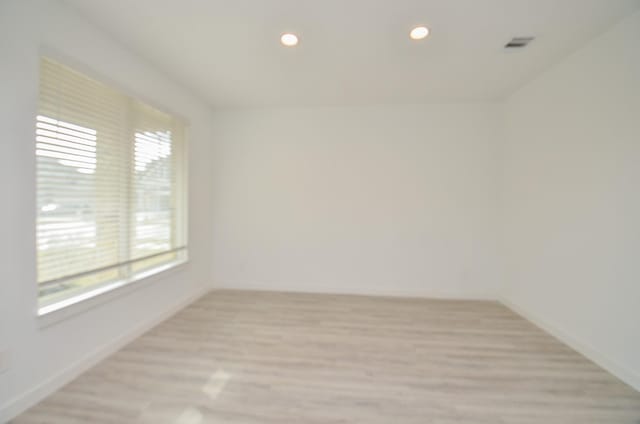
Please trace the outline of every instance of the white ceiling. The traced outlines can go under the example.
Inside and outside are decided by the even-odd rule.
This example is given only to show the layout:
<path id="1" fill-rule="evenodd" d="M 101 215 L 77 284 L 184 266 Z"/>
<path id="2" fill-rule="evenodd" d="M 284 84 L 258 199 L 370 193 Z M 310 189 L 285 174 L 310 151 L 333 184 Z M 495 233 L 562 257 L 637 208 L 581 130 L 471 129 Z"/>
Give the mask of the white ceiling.
<path id="1" fill-rule="evenodd" d="M 552 64 L 640 6 L 640 0 L 66 0 L 92 21 L 215 107 L 240 106 L 319 105 L 475 101 L 496 100 L 502 98 Z M 533 35 L 538 38 L 523 51 L 507 52 L 502 47 L 511 37 Z M 408 32 L 415 23 L 431 27 L 432 34 L 420 43 L 409 40 Z M 284 48 L 279 43 L 280 33 L 291 30 L 301 37 L 297 48 Z"/>

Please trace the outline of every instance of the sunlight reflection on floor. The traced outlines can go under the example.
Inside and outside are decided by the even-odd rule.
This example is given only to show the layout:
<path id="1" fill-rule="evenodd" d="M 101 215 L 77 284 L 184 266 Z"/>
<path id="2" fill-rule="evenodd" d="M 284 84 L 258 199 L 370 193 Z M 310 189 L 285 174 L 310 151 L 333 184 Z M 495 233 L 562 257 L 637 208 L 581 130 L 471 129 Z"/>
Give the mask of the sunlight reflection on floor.
<path id="1" fill-rule="evenodd" d="M 213 373 L 207 382 L 202 388 L 202 391 L 214 400 L 218 397 L 231 377 L 232 375 L 220 369 Z"/>
<path id="2" fill-rule="evenodd" d="M 203 414 L 197 409 L 192 407 L 188 407 L 179 415 L 175 421 L 175 424 L 201 424 L 203 421 Z"/>

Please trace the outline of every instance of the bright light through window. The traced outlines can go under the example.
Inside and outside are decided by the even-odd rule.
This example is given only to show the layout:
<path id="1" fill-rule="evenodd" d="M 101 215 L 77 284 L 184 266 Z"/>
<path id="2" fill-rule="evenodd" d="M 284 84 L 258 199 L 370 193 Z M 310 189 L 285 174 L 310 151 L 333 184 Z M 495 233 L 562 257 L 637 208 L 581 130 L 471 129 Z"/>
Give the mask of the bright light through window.
<path id="1" fill-rule="evenodd" d="M 84 299 L 158 271 L 186 259 L 186 218 L 184 125 L 181 121 L 59 63 L 43 58 L 41 65 L 40 104 L 35 126 L 35 147 L 37 178 L 37 221 L 36 236 L 40 313 L 45 313 L 77 299 Z"/>

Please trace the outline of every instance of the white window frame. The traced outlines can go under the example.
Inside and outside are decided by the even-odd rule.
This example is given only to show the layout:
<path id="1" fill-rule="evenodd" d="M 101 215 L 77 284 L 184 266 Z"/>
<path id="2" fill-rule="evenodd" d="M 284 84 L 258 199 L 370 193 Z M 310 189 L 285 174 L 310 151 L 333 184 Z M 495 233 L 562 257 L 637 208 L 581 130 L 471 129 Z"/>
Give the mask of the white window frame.
<path id="1" fill-rule="evenodd" d="M 183 228 L 185 245 L 170 250 L 179 252 L 176 259 L 170 262 L 163 263 L 158 266 L 129 275 L 125 278 L 105 284 L 99 284 L 94 288 L 73 296 L 42 306 L 38 297 L 37 315 L 39 319 L 40 326 L 45 327 L 58 321 L 111 300 L 169 276 L 189 262 L 188 247 L 188 212 L 189 208 L 188 193 L 188 158 L 189 122 L 182 116 L 133 91 L 95 71 L 88 66 L 63 54 L 58 50 L 44 45 L 41 49 L 40 58 L 47 58 L 64 65 L 121 93 L 135 100 L 173 117 L 180 120 L 184 127 L 182 156 L 184 165 L 179 168 L 180 174 L 177 178 L 180 182 L 181 189 L 175 195 L 180 197 L 179 202 L 184 206 L 178 212 Z M 117 266 L 127 266 L 126 262 Z M 169 252 L 162 252 L 157 255 L 166 254 Z M 38 73 L 38 84 L 41 79 Z M 93 270 L 86 273 L 97 272 Z"/>

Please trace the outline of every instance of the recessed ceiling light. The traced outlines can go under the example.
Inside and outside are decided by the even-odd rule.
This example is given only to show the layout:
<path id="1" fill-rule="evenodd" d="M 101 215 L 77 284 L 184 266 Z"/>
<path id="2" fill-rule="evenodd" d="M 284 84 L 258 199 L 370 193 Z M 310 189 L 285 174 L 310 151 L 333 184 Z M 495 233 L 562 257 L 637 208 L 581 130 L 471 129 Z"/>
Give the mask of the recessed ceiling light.
<path id="1" fill-rule="evenodd" d="M 296 46 L 298 43 L 298 38 L 295 34 L 291 33 L 283 33 L 281 37 L 281 42 L 284 46 L 291 47 Z"/>
<path id="2" fill-rule="evenodd" d="M 414 28 L 413 28 L 410 33 L 410 38 L 414 40 L 420 40 L 426 38 L 429 34 L 429 30 L 427 27 L 423 26 L 419 26 Z"/>

